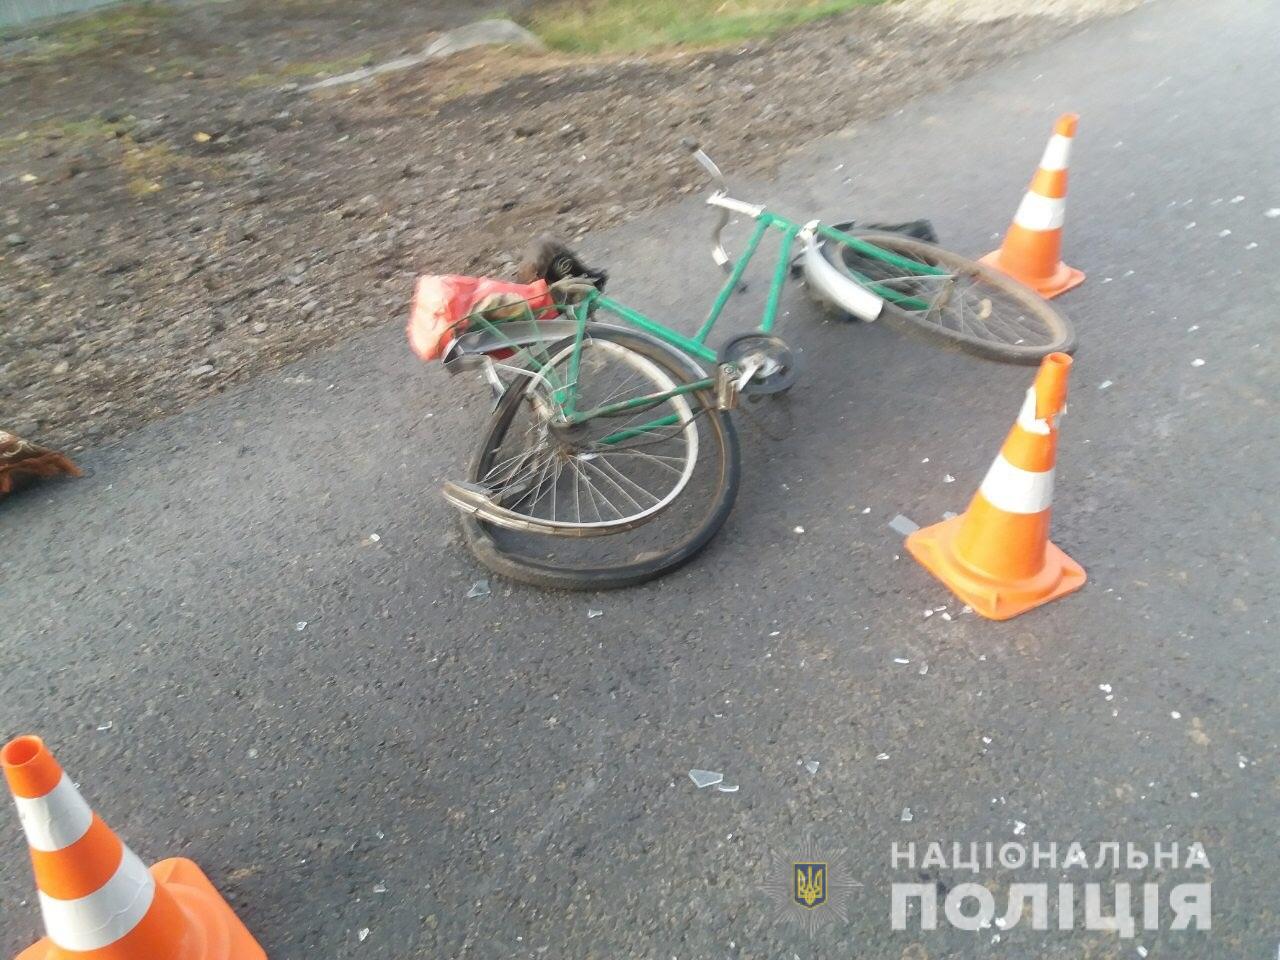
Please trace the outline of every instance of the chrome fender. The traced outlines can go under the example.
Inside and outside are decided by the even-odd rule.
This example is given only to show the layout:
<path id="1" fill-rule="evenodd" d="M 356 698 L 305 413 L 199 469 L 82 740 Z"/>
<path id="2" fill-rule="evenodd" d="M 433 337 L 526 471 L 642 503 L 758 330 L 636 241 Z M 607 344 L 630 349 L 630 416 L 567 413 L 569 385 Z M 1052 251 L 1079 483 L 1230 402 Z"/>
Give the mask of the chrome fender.
<path id="1" fill-rule="evenodd" d="M 827 241 L 819 237 L 812 223 L 801 231 L 798 238 L 802 244 L 801 265 L 805 283 L 813 296 L 864 321 L 874 321 L 880 316 L 885 300 L 842 273 L 823 256 L 821 245 Z"/>

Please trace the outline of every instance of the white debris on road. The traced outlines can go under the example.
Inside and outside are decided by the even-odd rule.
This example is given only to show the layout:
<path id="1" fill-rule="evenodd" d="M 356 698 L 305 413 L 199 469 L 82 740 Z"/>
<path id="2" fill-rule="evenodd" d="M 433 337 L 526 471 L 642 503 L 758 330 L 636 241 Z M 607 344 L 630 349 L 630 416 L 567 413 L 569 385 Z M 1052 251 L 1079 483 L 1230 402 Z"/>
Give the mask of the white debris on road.
<path id="1" fill-rule="evenodd" d="M 697 788 L 702 789 L 709 786 L 717 785 L 723 782 L 724 778 L 723 774 L 719 772 L 697 769 L 690 769 L 687 773 Z"/>
<path id="2" fill-rule="evenodd" d="M 907 517 L 901 514 L 896 514 L 888 525 L 896 532 L 904 536 L 909 535 L 919 529 L 919 525 Z"/>

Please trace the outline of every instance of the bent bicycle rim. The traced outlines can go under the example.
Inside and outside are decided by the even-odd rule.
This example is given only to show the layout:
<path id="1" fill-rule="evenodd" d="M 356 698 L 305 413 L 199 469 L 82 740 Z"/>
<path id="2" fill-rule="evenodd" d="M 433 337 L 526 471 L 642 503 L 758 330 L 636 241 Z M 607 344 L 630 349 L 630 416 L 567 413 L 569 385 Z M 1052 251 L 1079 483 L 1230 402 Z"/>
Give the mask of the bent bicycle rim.
<path id="1" fill-rule="evenodd" d="M 465 513 L 461 520 L 469 548 L 482 563 L 499 574 L 541 586 L 568 589 L 606 589 L 638 584 L 670 572 L 697 555 L 722 526 L 736 497 L 740 468 L 737 438 L 728 416 L 715 408 L 713 398 L 704 392 L 687 395 L 690 423 L 698 430 L 698 470 L 671 504 L 639 527 L 604 536 L 578 537 L 506 529 Z M 633 353 L 674 382 L 688 382 L 704 376 L 693 360 L 643 334 L 591 323 L 587 328 L 591 339 Z M 507 434 L 518 421 L 531 384 L 524 378 L 506 391 L 490 419 L 468 470 L 468 482 L 479 484 L 491 476 Z M 563 344 L 551 348 L 554 355 L 563 350 Z"/>

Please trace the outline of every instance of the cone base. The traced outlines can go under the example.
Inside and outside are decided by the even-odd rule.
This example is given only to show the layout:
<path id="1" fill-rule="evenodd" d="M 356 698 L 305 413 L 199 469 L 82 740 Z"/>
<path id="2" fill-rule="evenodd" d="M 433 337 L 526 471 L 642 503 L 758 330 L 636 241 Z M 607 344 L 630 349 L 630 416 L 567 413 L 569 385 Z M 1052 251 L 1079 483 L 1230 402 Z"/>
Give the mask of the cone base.
<path id="1" fill-rule="evenodd" d="M 184 960 L 266 960 L 266 953 L 195 862 L 184 858 L 172 858 L 157 863 L 149 869 L 157 883 L 165 888 L 181 906 L 198 929 L 187 933 L 176 932 L 173 955 Z M 45 938 L 20 953 L 15 960 L 57 960 L 86 955 L 63 950 Z M 92 956 L 112 956 L 109 946 L 100 951 L 91 951 Z"/>
<path id="2" fill-rule="evenodd" d="M 1071 267 L 1060 261 L 1052 273 L 1046 277 L 1034 277 L 1021 275 L 1008 269 L 1002 262 L 1001 254 L 1002 250 L 998 249 L 979 259 L 979 263 L 1006 275 L 1033 289 L 1045 299 L 1052 299 L 1082 284 L 1086 277 L 1081 270 Z"/>
<path id="3" fill-rule="evenodd" d="M 963 514 L 915 532 L 906 538 L 906 547 L 913 557 L 940 580 L 959 598 L 981 615 L 991 620 L 1006 620 L 1079 589 L 1086 581 L 1085 570 L 1053 543 L 1046 543 L 1044 565 L 1036 575 L 1022 580 L 997 581 L 971 568 L 959 557 L 953 545 L 964 518 Z"/>

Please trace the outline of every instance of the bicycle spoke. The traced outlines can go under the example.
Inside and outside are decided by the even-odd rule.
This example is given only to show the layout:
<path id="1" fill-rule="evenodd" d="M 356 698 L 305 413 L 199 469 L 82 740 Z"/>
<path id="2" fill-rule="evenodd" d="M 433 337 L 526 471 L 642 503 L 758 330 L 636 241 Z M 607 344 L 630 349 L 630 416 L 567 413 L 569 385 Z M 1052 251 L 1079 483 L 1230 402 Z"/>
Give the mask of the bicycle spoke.
<path id="1" fill-rule="evenodd" d="M 496 495 L 503 497 L 518 496 L 517 503 L 528 493 L 534 477 L 542 474 L 550 458 L 534 460 L 520 473 L 499 482 L 488 484 L 494 490 Z"/>
<path id="2" fill-rule="evenodd" d="M 551 498 L 550 515 L 553 522 L 556 518 L 557 491 L 559 484 L 559 480 L 563 467 L 563 461 L 557 464 L 555 476 L 552 481 L 551 488 Z"/>
<path id="3" fill-rule="evenodd" d="M 606 480 L 638 510 L 642 510 L 645 508 L 637 501 L 622 487 L 609 477 L 609 475 L 591 461 L 583 460 L 582 462 L 584 469 L 594 469 L 605 480 Z"/>
<path id="4" fill-rule="evenodd" d="M 664 457 L 637 450 L 617 450 L 610 453 L 609 456 L 624 456 L 644 458 L 646 462 L 652 463 L 678 475 L 682 473 L 681 469 L 665 461 L 672 461 L 683 464 L 685 462 L 684 458 L 670 457 Z"/>
<path id="5" fill-rule="evenodd" d="M 628 440 L 606 445 L 596 445 L 593 449 L 611 450 L 626 449 L 638 446 L 645 446 L 676 439 L 685 430 L 700 416 L 706 413 L 705 408 L 701 408 L 687 419 L 683 418 L 674 423 L 666 425 L 657 429 L 643 429 L 629 428 L 635 431 L 632 437 L 654 437 L 655 439 L 633 444 Z M 670 430 L 670 433 L 659 432 L 662 430 Z"/>
<path id="6" fill-rule="evenodd" d="M 586 464 L 576 458 L 573 465 L 580 473 L 583 481 L 587 486 L 588 494 L 592 501 L 597 513 L 597 518 L 600 522 L 605 519 L 598 503 L 595 499 L 596 495 L 608 505 L 616 517 L 621 518 L 623 515 L 603 491 L 592 483 L 585 469 Z"/>
<path id="7" fill-rule="evenodd" d="M 655 495 L 642 485 L 619 471 L 614 465 L 610 463 L 607 457 L 604 456 L 597 458 L 597 464 L 602 470 L 607 468 L 614 475 L 618 481 L 625 483 L 656 503 L 660 502 L 661 497 Z"/>
<path id="8" fill-rule="evenodd" d="M 501 448 L 492 452 L 484 476 L 496 509 L 504 512 L 515 530 L 531 525 L 555 528 L 581 526 L 605 527 L 642 523 L 670 505 L 691 480 L 697 458 L 697 430 L 690 401 L 675 392 L 680 382 L 643 354 L 609 340 L 585 338 L 580 354 L 565 345 L 552 349 L 545 371 L 508 388 L 519 391 Z M 571 365 L 578 372 L 572 396 L 558 395 L 565 405 L 571 400 L 578 411 L 639 401 L 645 404 L 613 416 L 599 416 L 576 423 L 564 421 L 554 385 L 570 382 L 565 374 Z M 621 434 L 629 443 L 601 443 Z"/>
<path id="9" fill-rule="evenodd" d="M 620 383 L 615 389 L 602 400 L 593 403 L 593 406 L 603 406 L 616 400 L 620 397 L 627 386 L 639 379 L 640 375 L 639 371 L 632 371 L 628 378 Z"/>
<path id="10" fill-rule="evenodd" d="M 498 463 L 488 471 L 485 478 L 486 480 L 504 472 L 510 472 L 511 476 L 505 483 L 510 483 L 512 478 L 518 476 L 522 467 L 518 465 L 514 467 L 512 471 L 503 470 L 508 464 L 515 464 L 519 461 L 524 461 L 538 453 L 539 447 L 530 447 Z"/>
<path id="11" fill-rule="evenodd" d="M 528 498 L 530 493 L 535 494 L 530 502 L 530 509 L 535 509 L 541 494 L 541 490 L 548 472 L 554 459 L 554 455 L 550 455 L 545 459 L 536 484 L 531 491 L 527 492 L 517 499 L 512 506 L 517 507 L 523 503 Z"/>
<path id="12" fill-rule="evenodd" d="M 634 437 L 650 436 L 656 438 L 638 443 L 631 443 L 630 440 L 608 445 L 598 445 L 592 448 L 612 451 L 627 450 L 669 442 L 677 439 L 678 433 L 688 428 L 699 417 L 706 413 L 706 408 L 700 408 L 694 416 L 686 420 L 684 419 L 670 426 L 677 431 L 668 435 L 648 430 L 637 433 Z"/>
<path id="13" fill-rule="evenodd" d="M 846 247 L 840 252 L 849 271 L 879 286 L 927 301 L 928 306 L 914 314 L 941 329 L 963 337 L 995 344 L 1015 345 L 1051 343 L 1056 333 L 1014 297 L 976 270 L 963 268 L 940 275 L 904 275 L 901 268 Z M 898 248 L 890 241 L 878 241 L 897 254 L 929 267 L 947 269 L 952 265 L 943 257 L 937 258 Z"/>
<path id="14" fill-rule="evenodd" d="M 582 521 L 579 485 L 579 474 L 571 459 L 570 463 L 573 480 L 574 499 L 575 507 L 575 514 L 577 522 L 581 523 Z"/>

